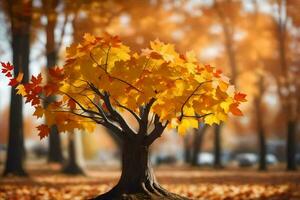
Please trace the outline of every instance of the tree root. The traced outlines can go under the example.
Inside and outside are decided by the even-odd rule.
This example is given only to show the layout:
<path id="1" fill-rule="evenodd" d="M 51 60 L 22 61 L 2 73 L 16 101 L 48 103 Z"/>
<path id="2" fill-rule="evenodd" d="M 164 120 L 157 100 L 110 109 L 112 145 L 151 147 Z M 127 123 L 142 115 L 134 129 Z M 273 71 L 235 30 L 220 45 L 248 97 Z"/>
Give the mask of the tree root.
<path id="1" fill-rule="evenodd" d="M 93 200 L 190 200 L 189 198 L 183 197 L 169 192 L 161 187 L 159 184 L 155 183 L 151 183 L 147 182 L 148 183 L 141 183 L 140 187 L 138 191 L 133 193 L 124 191 L 119 185 L 116 186 L 111 190 L 104 194 L 92 199 Z"/>

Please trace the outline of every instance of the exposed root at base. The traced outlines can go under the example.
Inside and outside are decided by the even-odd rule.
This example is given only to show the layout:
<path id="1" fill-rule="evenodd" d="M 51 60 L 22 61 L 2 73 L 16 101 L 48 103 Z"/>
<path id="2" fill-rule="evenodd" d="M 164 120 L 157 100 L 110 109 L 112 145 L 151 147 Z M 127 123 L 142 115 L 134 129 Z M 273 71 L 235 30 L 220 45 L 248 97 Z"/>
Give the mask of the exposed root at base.
<path id="1" fill-rule="evenodd" d="M 155 184 L 149 184 L 142 183 L 141 187 L 142 189 L 141 191 L 134 193 L 130 194 L 126 194 L 128 193 L 122 191 L 122 190 L 118 185 L 108 192 L 97 197 L 92 199 L 93 200 L 191 200 L 188 198 L 184 197 L 171 193 L 164 189 L 158 184 L 154 183 Z"/>

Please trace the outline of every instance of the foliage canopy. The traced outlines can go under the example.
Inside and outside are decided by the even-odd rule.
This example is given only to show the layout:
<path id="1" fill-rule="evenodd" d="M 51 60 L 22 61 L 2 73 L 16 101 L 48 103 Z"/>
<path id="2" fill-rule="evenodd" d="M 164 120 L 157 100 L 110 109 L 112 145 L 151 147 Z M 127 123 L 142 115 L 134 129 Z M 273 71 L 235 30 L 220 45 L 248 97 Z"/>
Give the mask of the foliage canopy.
<path id="1" fill-rule="evenodd" d="M 2 71 L 11 81 L 11 85 L 16 86 L 18 94 L 25 97 L 26 103 L 30 103 L 35 109 L 34 115 L 38 118 L 45 116 L 46 120 L 45 124 L 38 126 L 39 136 L 42 138 L 48 135 L 50 125 L 56 124 L 60 132 L 71 131 L 77 128 L 92 131 L 97 123 L 118 132 L 134 131 L 126 122 L 122 114 L 125 111 L 131 113 L 138 123 L 146 122 L 145 130 L 139 130 L 147 133 L 156 128 L 157 123 L 163 129 L 167 126 L 171 128 L 178 128 L 179 133 L 184 134 L 189 127 L 197 128 L 200 120 L 207 124 L 219 123 L 226 120 L 229 112 L 238 116 L 243 115 L 239 108 L 240 103 L 246 101 L 244 94 L 235 91 L 234 86 L 229 84 L 229 78 L 223 75 L 221 71 L 209 65 L 203 65 L 199 64 L 193 52 L 188 52 L 184 55 L 177 52 L 172 44 L 165 44 L 158 40 L 151 42 L 149 48 L 145 49 L 138 53 L 130 51 L 129 47 L 123 44 L 118 37 L 106 34 L 102 37 L 96 37 L 87 33 L 80 44 L 74 44 L 67 48 L 65 64 L 62 68 L 56 67 L 49 69 L 47 77 L 43 79 L 41 74 L 32 77 L 30 82 L 22 84 L 20 80 L 20 75 L 16 78 L 12 78 L 11 73 L 13 69 L 10 64 L 2 63 Z M 56 96 L 56 101 L 42 103 L 48 96 Z"/>

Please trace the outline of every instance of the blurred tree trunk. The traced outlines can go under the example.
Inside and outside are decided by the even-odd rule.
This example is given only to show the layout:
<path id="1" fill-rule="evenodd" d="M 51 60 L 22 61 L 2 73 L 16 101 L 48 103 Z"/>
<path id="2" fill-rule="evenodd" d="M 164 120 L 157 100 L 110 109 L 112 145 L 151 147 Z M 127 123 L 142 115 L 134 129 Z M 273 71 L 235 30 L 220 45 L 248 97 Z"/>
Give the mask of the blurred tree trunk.
<path id="1" fill-rule="evenodd" d="M 14 71 L 15 76 L 20 72 L 24 72 L 23 83 L 28 82 L 29 72 L 29 63 L 30 41 L 30 32 L 32 5 L 32 1 L 10 0 L 6 1 L 9 17 L 11 22 L 12 48 Z M 4 175 L 12 174 L 21 176 L 26 175 L 23 165 L 25 154 L 24 140 L 23 117 L 23 104 L 21 95 L 16 95 L 16 91 L 13 87 L 11 90 L 11 101 L 10 106 L 8 146 L 7 154 L 4 172 Z"/>
<path id="2" fill-rule="evenodd" d="M 58 48 L 56 44 L 55 37 L 55 29 L 57 22 L 57 14 L 56 9 L 58 5 L 58 0 L 43 0 L 43 8 L 46 13 L 47 18 L 46 33 L 46 49 L 47 67 L 48 69 L 55 66 L 57 64 L 57 60 Z M 57 128 L 54 124 L 51 128 L 51 131 L 49 137 L 48 161 L 49 162 L 54 162 L 61 163 L 63 162 L 63 158 L 60 135 Z M 47 97 L 46 102 L 50 102 L 54 99 L 48 98 Z"/>
<path id="3" fill-rule="evenodd" d="M 189 133 L 185 135 L 184 138 L 184 159 L 185 163 L 191 163 L 192 159 L 192 151 L 190 141 L 190 135 Z"/>
<path id="4" fill-rule="evenodd" d="M 79 134 L 81 134 L 82 133 L 73 132 L 75 133 L 68 134 L 68 160 L 63 170 L 63 173 L 67 174 L 78 175 L 83 175 L 84 173 L 81 166 L 80 165 L 79 158 L 82 147 L 80 146 L 82 141 Z"/>
<path id="5" fill-rule="evenodd" d="M 221 138 L 221 131 L 222 125 L 216 125 L 215 127 L 214 134 L 215 132 L 214 143 L 214 167 L 215 169 L 219 169 L 222 168 L 222 155 Z"/>
<path id="6" fill-rule="evenodd" d="M 198 163 L 198 157 L 202 150 L 202 148 L 203 138 L 207 128 L 207 125 L 203 125 L 202 127 L 198 126 L 201 127 L 197 129 L 195 129 L 193 143 L 193 152 L 191 160 L 191 165 L 196 166 L 200 164 L 202 163 Z"/>
<path id="7" fill-rule="evenodd" d="M 296 125 L 297 125 L 296 121 L 293 121 L 291 120 L 287 122 L 287 170 L 295 170 L 297 169 L 296 160 L 295 155 L 296 157 Z"/>
<path id="8" fill-rule="evenodd" d="M 296 153 L 296 128 L 295 130 L 296 124 L 296 116 L 295 118 L 292 104 L 293 100 L 290 89 L 292 85 L 289 78 L 289 67 L 287 57 L 287 51 L 288 47 L 287 38 L 287 22 L 288 18 L 287 15 L 286 0 L 277 0 L 276 3 L 278 7 L 278 11 L 277 15 L 278 19 L 274 19 L 277 27 L 277 38 L 279 55 L 280 65 L 280 72 L 276 78 L 277 84 L 278 94 L 280 98 L 282 106 L 282 111 L 285 115 L 285 122 L 287 138 L 286 139 L 286 159 L 287 163 L 286 168 L 288 170 L 296 170 L 296 157 L 295 159 Z M 287 94 L 284 94 L 284 91 L 287 91 Z"/>
<path id="9" fill-rule="evenodd" d="M 264 93 L 264 88 L 263 83 L 264 85 L 263 77 L 261 76 L 258 83 L 259 87 L 258 86 L 259 90 L 258 93 L 254 100 L 256 116 L 256 125 L 258 137 L 259 149 L 259 170 L 261 170 L 263 171 L 267 169 L 266 157 L 267 151 L 266 144 L 265 133 L 263 125 L 262 110 L 261 106 L 263 93 Z"/>
<path id="10" fill-rule="evenodd" d="M 228 58 L 229 66 L 231 70 L 231 83 L 236 86 L 237 72 L 237 67 L 236 56 L 234 48 L 234 42 L 233 38 L 234 34 L 234 26 L 230 20 L 227 16 L 219 2 L 216 0 L 214 2 L 214 6 L 215 8 L 221 24 L 224 37 L 224 44 L 226 51 L 227 56 Z M 222 167 L 222 163 L 221 159 L 222 155 L 221 140 L 220 142 L 221 136 L 222 124 L 218 125 L 216 125 L 214 133 L 215 133 L 214 146 L 214 156 L 215 154 L 214 167 L 216 168 L 220 168 Z M 233 2 L 229 1 L 225 3 L 231 3 Z"/>

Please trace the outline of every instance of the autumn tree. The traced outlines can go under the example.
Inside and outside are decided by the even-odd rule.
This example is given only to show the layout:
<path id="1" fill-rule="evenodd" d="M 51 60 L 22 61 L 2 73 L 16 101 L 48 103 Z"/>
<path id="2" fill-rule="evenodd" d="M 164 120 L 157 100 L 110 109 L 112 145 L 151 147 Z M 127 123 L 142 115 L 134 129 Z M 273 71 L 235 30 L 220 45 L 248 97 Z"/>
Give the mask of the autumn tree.
<path id="1" fill-rule="evenodd" d="M 212 8 L 215 12 L 221 26 L 222 27 L 223 41 L 228 62 L 230 68 L 231 76 L 231 80 L 234 85 L 236 84 L 237 80 L 238 71 L 237 66 L 235 45 L 234 36 L 236 32 L 237 27 L 236 26 L 239 16 L 241 9 L 241 2 L 234 2 L 230 0 L 228 1 L 222 1 L 214 0 Z M 214 134 L 214 168 L 218 168 L 222 167 L 222 161 L 221 159 L 222 155 L 221 134 L 222 124 L 215 126 Z"/>
<path id="2" fill-rule="evenodd" d="M 271 70 L 276 80 L 277 89 L 280 100 L 281 106 L 281 110 L 284 115 L 285 119 L 284 123 L 285 123 L 287 139 L 286 140 L 286 150 L 287 170 L 296 170 L 296 126 L 299 119 L 299 113 L 297 113 L 299 105 L 299 82 L 297 82 L 299 71 L 293 61 L 295 61 L 295 53 L 297 56 L 297 49 L 290 44 L 297 43 L 297 39 L 293 38 L 291 32 L 288 31 L 288 29 L 294 29 L 299 27 L 299 21 L 295 14 L 300 7 L 299 3 L 295 1 L 283 0 L 275 0 L 270 2 L 274 5 L 274 10 L 273 17 L 276 41 L 277 46 L 278 58 L 279 64 L 275 70 Z M 292 19 L 292 23 L 288 23 L 289 19 Z"/>
<path id="3" fill-rule="evenodd" d="M 57 8 L 59 4 L 59 0 L 52 0 L 48 1 L 44 0 L 42 2 L 42 8 L 47 19 L 47 23 L 45 27 L 46 31 L 46 54 L 47 66 L 48 68 L 53 67 L 57 64 L 58 57 L 59 45 L 61 43 L 57 43 L 55 39 L 55 30 L 57 23 L 57 16 L 58 18 Z M 62 149 L 60 136 L 58 132 L 57 128 L 54 124 L 51 128 L 51 132 L 52 132 L 49 136 L 48 162 L 55 162 L 62 163 L 63 161 Z M 67 19 L 67 16 L 65 16 L 65 19 Z M 48 99 L 49 102 L 52 99 Z M 62 31 L 64 31 L 63 28 Z M 61 37 L 60 40 L 62 39 Z"/>
<path id="4" fill-rule="evenodd" d="M 41 138 L 48 136 L 51 125 L 56 124 L 60 132 L 66 131 L 71 132 L 75 129 L 81 129 L 91 132 L 97 123 L 111 130 L 123 142 L 122 157 L 122 173 L 118 184 L 110 191 L 95 198 L 98 199 L 120 199 L 125 196 L 141 199 L 160 197 L 167 199 L 187 199 L 170 193 L 161 187 L 155 177 L 149 159 L 149 148 L 153 142 L 161 136 L 166 128 L 178 128 L 178 133 L 183 134 L 190 128 L 197 128 L 200 120 L 207 124 L 219 123 L 227 118 L 228 113 L 240 114 L 239 106 L 241 102 L 245 101 L 244 95 L 235 91 L 234 87 L 230 85 L 228 79 L 216 69 L 208 65 L 203 66 L 199 64 L 193 53 L 179 54 L 171 44 L 165 44 L 157 40 L 150 43 L 150 47 L 143 50 L 139 53 L 130 51 L 129 47 L 121 43 L 117 36 L 104 35 L 103 37 L 96 37 L 86 34 L 80 44 L 70 46 L 67 50 L 64 68 L 53 68 L 49 70 L 49 78 L 47 83 L 42 84 L 42 75 L 32 76 L 30 84 L 18 84 L 19 93 L 23 95 L 32 106 L 43 111 L 43 115 L 48 119 L 45 124 L 38 126 L 39 134 Z M 135 130 L 131 127 L 124 117 L 123 112 L 130 113 L 140 126 Z M 53 95 L 59 96 L 56 101 L 48 103 L 47 107 L 43 107 L 41 100 Z"/>
<path id="5" fill-rule="evenodd" d="M 30 37 L 30 25 L 32 13 L 32 1 L 14 0 L 8 0 L 3 4 L 7 9 L 8 17 L 10 22 L 12 54 L 13 54 L 13 63 L 16 67 L 13 68 L 9 63 L 1 63 L 3 67 L 2 71 L 6 76 L 10 78 L 10 85 L 14 86 L 21 80 L 24 75 L 23 82 L 24 83 L 28 82 L 29 66 Z M 8 147 L 5 166 L 4 175 L 12 174 L 17 175 L 26 175 L 23 165 L 23 162 L 25 154 L 23 126 L 23 106 L 22 97 L 16 94 L 16 90 L 12 87 L 11 94 L 11 99 L 9 117 L 9 130 Z M 11 78 L 14 76 L 15 74 L 15 78 Z"/>

